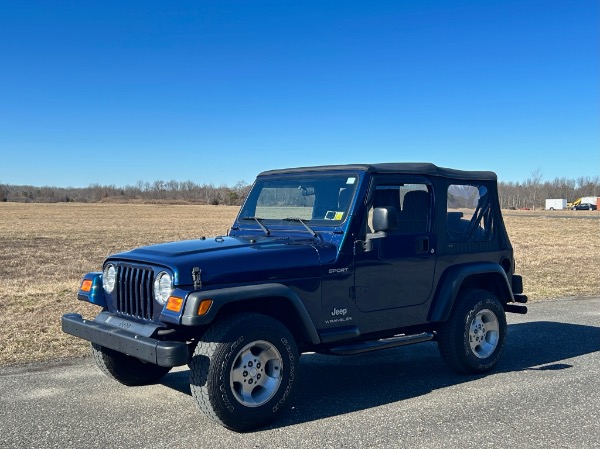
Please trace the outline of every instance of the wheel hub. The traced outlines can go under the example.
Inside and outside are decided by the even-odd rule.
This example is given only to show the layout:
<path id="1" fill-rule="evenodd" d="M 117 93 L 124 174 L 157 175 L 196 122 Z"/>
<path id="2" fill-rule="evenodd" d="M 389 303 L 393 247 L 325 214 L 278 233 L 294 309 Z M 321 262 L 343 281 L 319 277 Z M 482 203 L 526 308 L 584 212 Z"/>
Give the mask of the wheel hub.
<path id="1" fill-rule="evenodd" d="M 262 405 L 272 398 L 277 391 L 281 383 L 281 376 L 283 364 L 283 360 L 277 348 L 265 341 L 253 341 L 240 350 L 236 356 L 230 372 L 230 385 L 235 398 L 244 406 L 257 407 Z"/>
<path id="2" fill-rule="evenodd" d="M 492 355 L 497 346 L 499 338 L 499 322 L 495 313 L 488 309 L 484 309 L 479 311 L 471 322 L 469 332 L 469 343 L 473 354 L 479 358 L 484 359 Z"/>

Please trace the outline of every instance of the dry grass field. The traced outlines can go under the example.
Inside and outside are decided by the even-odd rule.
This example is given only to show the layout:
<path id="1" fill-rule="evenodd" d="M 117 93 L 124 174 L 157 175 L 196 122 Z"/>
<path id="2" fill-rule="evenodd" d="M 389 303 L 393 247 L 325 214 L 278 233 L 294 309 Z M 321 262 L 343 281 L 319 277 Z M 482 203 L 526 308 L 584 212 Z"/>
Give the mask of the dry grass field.
<path id="1" fill-rule="evenodd" d="M 88 345 L 80 340 L 63 334 L 60 330 L 60 316 L 66 312 L 77 312 L 91 318 L 99 311 L 96 307 L 77 301 L 76 294 L 82 274 L 99 270 L 105 257 L 112 253 L 154 243 L 225 234 L 237 211 L 237 207 L 184 205 L 100 204 L 32 204 L 0 203 L 0 318 L 0 365 L 13 364 L 81 356 L 88 353 Z M 532 300 L 572 296 L 597 296 L 600 292 L 600 212 L 557 212 L 505 211 L 504 216 L 516 254 L 518 272 L 524 276 L 526 292 Z"/>

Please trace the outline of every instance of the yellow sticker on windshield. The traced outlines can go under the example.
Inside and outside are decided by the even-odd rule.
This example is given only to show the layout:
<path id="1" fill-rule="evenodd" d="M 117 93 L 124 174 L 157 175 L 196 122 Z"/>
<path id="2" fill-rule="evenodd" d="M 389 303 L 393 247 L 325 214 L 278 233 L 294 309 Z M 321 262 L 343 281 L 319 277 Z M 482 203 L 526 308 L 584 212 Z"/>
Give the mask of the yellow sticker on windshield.
<path id="1" fill-rule="evenodd" d="M 345 212 L 336 212 L 334 219 L 335 220 L 342 220 L 344 213 Z"/>

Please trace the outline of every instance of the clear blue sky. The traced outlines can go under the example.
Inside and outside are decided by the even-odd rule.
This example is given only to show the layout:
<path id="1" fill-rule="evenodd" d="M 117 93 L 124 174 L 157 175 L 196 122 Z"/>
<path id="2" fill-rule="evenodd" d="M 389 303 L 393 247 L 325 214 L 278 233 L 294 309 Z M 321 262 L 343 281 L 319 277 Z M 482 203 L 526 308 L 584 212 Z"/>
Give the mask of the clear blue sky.
<path id="1" fill-rule="evenodd" d="M 107 1 L 3 1 L 0 7 L 0 183 L 83 187 L 93 183 L 133 186 L 138 181 L 171 180 L 232 185 L 237 181 L 251 182 L 259 171 L 294 166 L 364 162 L 425 161 L 455 168 L 495 170 L 502 181 L 524 181 L 538 168 L 545 179 L 600 175 L 600 2 L 596 0 L 517 0 L 291 1 L 281 0 Z"/>

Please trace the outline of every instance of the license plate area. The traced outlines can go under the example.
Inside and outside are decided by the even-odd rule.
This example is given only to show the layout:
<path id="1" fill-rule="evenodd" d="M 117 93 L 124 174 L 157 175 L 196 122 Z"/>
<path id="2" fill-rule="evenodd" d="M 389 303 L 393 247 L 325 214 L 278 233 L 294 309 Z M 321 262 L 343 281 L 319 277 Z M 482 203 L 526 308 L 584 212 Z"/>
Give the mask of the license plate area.
<path id="1" fill-rule="evenodd" d="M 151 337 L 155 332 L 157 330 L 164 327 L 153 323 L 140 323 L 119 317 L 118 317 L 107 312 L 101 312 L 95 319 L 96 322 L 104 324 L 133 333 L 134 334 L 146 337 Z"/>

